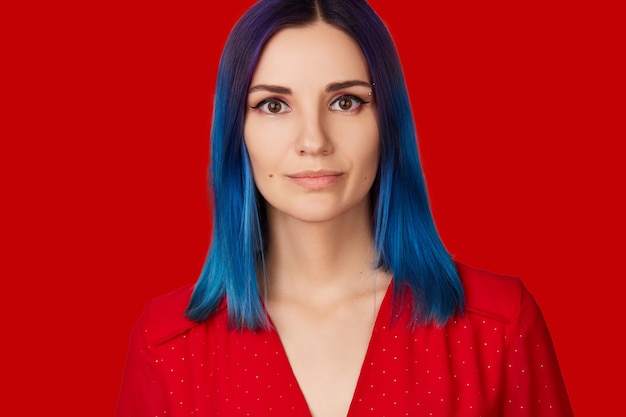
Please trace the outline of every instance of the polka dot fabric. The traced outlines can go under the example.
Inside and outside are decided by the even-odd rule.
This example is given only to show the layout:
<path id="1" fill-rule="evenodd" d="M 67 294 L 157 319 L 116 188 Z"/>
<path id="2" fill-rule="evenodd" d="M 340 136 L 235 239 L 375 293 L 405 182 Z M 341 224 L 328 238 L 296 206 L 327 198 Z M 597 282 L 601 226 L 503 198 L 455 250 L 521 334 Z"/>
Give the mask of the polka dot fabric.
<path id="1" fill-rule="evenodd" d="M 464 315 L 455 317 L 445 326 L 422 326 L 412 329 L 406 325 L 411 315 L 408 303 L 393 316 L 391 289 L 387 292 L 378 316 L 347 417 L 444 416 L 484 417 L 497 416 L 573 416 L 549 333 L 539 308 L 519 279 L 492 274 L 458 264 L 466 293 L 467 310 Z M 189 416 L 311 416 L 278 336 L 273 330 L 255 332 L 228 330 L 225 304 L 205 323 L 187 321 L 182 314 L 193 288 L 188 287 L 152 300 L 133 329 L 116 417 Z"/>

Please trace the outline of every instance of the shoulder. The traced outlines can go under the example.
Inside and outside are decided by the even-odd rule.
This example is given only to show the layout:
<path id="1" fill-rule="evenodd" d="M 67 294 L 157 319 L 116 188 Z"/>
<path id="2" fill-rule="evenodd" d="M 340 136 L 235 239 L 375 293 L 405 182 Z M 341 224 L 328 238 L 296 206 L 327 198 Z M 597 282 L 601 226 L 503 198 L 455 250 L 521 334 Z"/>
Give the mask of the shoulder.
<path id="1" fill-rule="evenodd" d="M 148 345 L 157 346 L 166 342 L 180 335 L 201 324 L 186 317 L 185 312 L 195 285 L 190 284 L 154 298 L 147 303 L 139 320 L 140 325 L 147 338 Z"/>
<path id="2" fill-rule="evenodd" d="M 505 322 L 509 322 L 518 315 L 524 299 L 530 295 L 519 277 L 491 272 L 457 262 L 456 265 L 464 288 L 466 311 L 471 314 L 478 314 Z"/>

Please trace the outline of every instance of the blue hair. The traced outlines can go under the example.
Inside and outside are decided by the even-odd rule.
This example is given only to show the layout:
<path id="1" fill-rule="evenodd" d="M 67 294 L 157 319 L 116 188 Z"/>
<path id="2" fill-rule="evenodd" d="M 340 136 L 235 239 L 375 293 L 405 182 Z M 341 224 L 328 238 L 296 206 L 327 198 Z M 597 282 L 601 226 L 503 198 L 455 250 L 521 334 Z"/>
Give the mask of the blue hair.
<path id="1" fill-rule="evenodd" d="M 393 277 L 394 308 L 400 308 L 400 299 L 408 286 L 412 295 L 414 324 L 429 323 L 444 324 L 455 312 L 464 310 L 463 289 L 455 264 L 438 235 L 430 209 L 425 183 L 419 160 L 414 122 L 401 64 L 393 41 L 385 25 L 365 0 L 260 0 L 243 15 L 234 27 L 225 45 L 218 71 L 211 138 L 210 185 L 213 191 L 213 231 L 210 250 L 185 314 L 192 320 L 201 321 L 211 315 L 226 297 L 230 325 L 235 328 L 260 329 L 268 326 L 268 320 L 262 304 L 257 277 L 265 278 L 264 243 L 267 226 L 263 200 L 255 187 L 243 135 L 243 129 L 248 87 L 263 47 L 272 35 L 284 27 L 303 26 L 321 20 L 344 31 L 359 44 L 369 65 L 377 106 L 381 146 L 379 171 L 372 187 L 372 226 L 374 231 L 377 266 L 391 272 Z"/>

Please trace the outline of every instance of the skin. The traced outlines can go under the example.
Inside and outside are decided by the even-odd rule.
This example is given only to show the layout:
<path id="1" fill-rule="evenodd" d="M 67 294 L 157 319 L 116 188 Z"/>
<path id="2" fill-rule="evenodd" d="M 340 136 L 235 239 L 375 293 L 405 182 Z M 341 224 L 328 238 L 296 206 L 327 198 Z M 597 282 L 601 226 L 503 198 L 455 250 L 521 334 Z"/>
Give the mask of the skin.
<path id="1" fill-rule="evenodd" d="M 266 45 L 253 75 L 248 96 L 244 133 L 256 185 L 265 201 L 268 216 L 269 236 L 266 257 L 268 282 L 266 308 L 282 342 L 297 380 L 314 417 L 343 417 L 347 414 L 369 341 L 377 312 L 391 278 L 383 272 L 373 270 L 373 243 L 369 194 L 377 172 L 380 148 L 376 107 L 367 63 L 358 45 L 345 33 L 323 22 L 314 25 L 284 29 L 275 34 Z"/>

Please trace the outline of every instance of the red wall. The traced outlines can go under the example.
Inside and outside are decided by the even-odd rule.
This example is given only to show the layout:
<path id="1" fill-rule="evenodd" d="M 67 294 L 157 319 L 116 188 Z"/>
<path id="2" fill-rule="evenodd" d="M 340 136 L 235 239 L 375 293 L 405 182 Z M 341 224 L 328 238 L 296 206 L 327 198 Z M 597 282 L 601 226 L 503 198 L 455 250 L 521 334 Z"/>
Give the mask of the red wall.
<path id="1" fill-rule="evenodd" d="M 0 147 L 2 183 L 2 296 L 4 380 L 9 382 L 7 415 L 42 415 L 58 409 L 65 416 L 112 416 L 130 329 L 147 299 L 196 280 L 209 242 L 210 216 L 205 188 L 211 104 L 217 62 L 229 29 L 250 1 L 231 1 L 228 10 L 216 11 L 209 1 L 160 2 L 47 2 L 3 6 L 4 58 L 2 141 Z M 620 264 L 625 226 L 623 142 L 625 138 L 623 23 L 616 5 L 606 3 L 553 1 L 417 2 L 410 12 L 391 1 L 371 0 L 397 41 L 413 103 L 424 167 L 435 217 L 444 243 L 459 260 L 488 270 L 521 276 L 542 307 L 552 334 L 577 417 L 615 414 L 622 384 L 610 384 L 607 378 L 624 374 L 617 284 L 626 276 Z"/>

